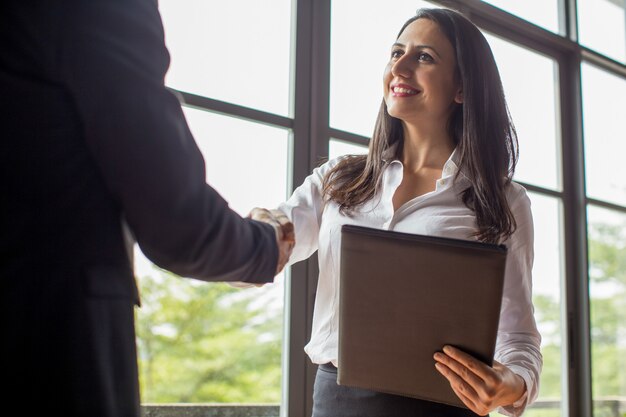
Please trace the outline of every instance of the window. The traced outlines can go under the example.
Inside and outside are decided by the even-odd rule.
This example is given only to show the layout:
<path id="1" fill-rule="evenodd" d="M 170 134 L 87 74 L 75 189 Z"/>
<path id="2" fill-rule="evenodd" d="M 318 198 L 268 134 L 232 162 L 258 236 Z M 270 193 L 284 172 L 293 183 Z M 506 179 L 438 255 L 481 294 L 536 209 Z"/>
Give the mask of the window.
<path id="1" fill-rule="evenodd" d="M 616 96 L 626 94 L 626 79 L 611 74 L 594 65 L 583 63 L 582 68 L 583 112 L 584 120 L 586 179 L 588 202 L 589 290 L 590 303 L 591 367 L 594 415 L 608 415 L 617 410 L 623 412 L 625 407 L 618 401 L 626 397 L 626 380 L 621 370 L 625 369 L 626 347 L 626 267 L 624 261 L 626 253 L 626 183 L 624 179 L 624 165 L 619 156 L 626 151 L 624 140 L 621 112 L 611 104 Z"/>
<path id="2" fill-rule="evenodd" d="M 577 0 L 578 10 L 578 17 L 579 37 L 581 44 L 591 48 L 619 62 L 626 63 L 626 10 L 624 0 Z"/>
<path id="3" fill-rule="evenodd" d="M 626 214 L 598 207 L 590 206 L 588 210 L 589 226 L 589 274 L 591 318 L 593 396 L 594 402 L 594 416 L 610 415 L 615 410 L 625 411 L 615 400 L 626 397 L 626 379 L 623 371 L 626 367 Z"/>
<path id="4" fill-rule="evenodd" d="M 586 182 L 588 196 L 593 198 L 610 202 L 624 206 L 626 202 L 626 167 L 621 157 L 626 150 L 623 120 L 623 107 L 614 101 L 616 97 L 624 97 L 626 93 L 626 80 L 611 74 L 587 63 L 583 63 L 582 68 L 585 147 Z"/>
<path id="5" fill-rule="evenodd" d="M 513 0 L 482 0 L 521 18 L 556 33 L 559 32 L 559 0 L 527 0 L 522 2 Z"/>
<path id="6" fill-rule="evenodd" d="M 281 403 L 281 360 L 283 325 L 283 273 L 277 277 L 274 284 L 242 290 L 236 289 L 226 284 L 197 282 L 179 279 L 150 266 L 143 258 L 139 274 L 144 307 L 138 311 L 138 329 L 143 401 L 151 403 L 173 402 Z M 290 138 L 287 130 L 245 121 L 186 107 L 185 114 L 193 134 L 205 158 L 207 182 L 219 191 L 233 209 L 244 217 L 253 206 L 274 207 L 287 196 L 288 153 Z"/>
<path id="7" fill-rule="evenodd" d="M 562 415 L 566 405 L 563 402 L 562 391 L 565 384 L 563 368 L 566 363 L 565 359 L 564 333 L 565 329 L 562 316 L 564 298 L 562 294 L 563 282 L 563 275 L 562 214 L 562 205 L 559 199 L 536 193 L 530 193 L 535 233 L 535 256 L 533 270 L 533 301 L 535 308 L 535 316 L 539 330 L 542 336 L 542 343 L 541 348 L 544 360 L 544 365 L 541 376 L 539 397 L 533 410 L 526 413 L 530 416 Z"/>
<path id="8" fill-rule="evenodd" d="M 249 0 L 219 1 L 187 0 L 183 3 L 175 0 L 159 0 L 159 8 L 164 22 L 166 41 L 172 60 L 166 80 L 167 85 L 175 89 L 286 116 L 290 114 L 291 60 L 291 0 L 275 0 L 263 2 Z"/>
<path id="9" fill-rule="evenodd" d="M 291 113 L 291 2 L 285 0 L 262 3 L 251 1 L 216 2 L 160 0 L 159 7 L 163 18 L 166 41 L 172 60 L 165 84 L 180 92 L 188 104 L 183 109 L 191 130 L 206 162 L 206 180 L 228 201 L 231 208 L 244 217 L 254 207 L 274 207 L 287 197 L 290 182 L 292 138 L 291 120 L 285 117 Z M 282 402 L 284 322 L 284 273 L 279 274 L 274 283 L 260 288 L 238 289 L 223 283 L 207 283 L 177 277 L 152 265 L 136 248 L 136 268 L 144 305 L 137 313 L 137 327 L 142 403 L 181 403 L 278 404 Z"/>
<path id="10" fill-rule="evenodd" d="M 403 23 L 420 7 L 459 7 L 486 33 L 496 58 L 520 143 L 520 162 L 514 179 L 528 188 L 535 224 L 534 300 L 544 359 L 539 401 L 525 414 L 534 417 L 572 416 L 618 417 L 626 413 L 626 326 L 625 264 L 626 188 L 623 158 L 625 152 L 621 98 L 626 95 L 626 16 L 624 0 L 431 1 L 287 0 L 221 2 L 160 0 L 167 42 L 173 61 L 165 82 L 185 99 L 185 114 L 207 161 L 207 178 L 243 216 L 254 206 L 276 206 L 326 157 L 366 152 L 382 97 L 382 75 L 390 47 Z M 313 368 L 301 349 L 308 340 L 317 273 L 315 259 L 294 266 L 272 286 L 242 290 L 225 285 L 178 279 L 152 267 L 139 253 L 137 261 L 145 301 L 139 314 L 138 329 L 144 402 L 261 402 L 281 406 L 281 416 L 310 417 Z"/>
<path id="11" fill-rule="evenodd" d="M 506 41 L 502 38 L 486 34 L 495 57 L 502 80 L 508 104 L 518 135 L 520 153 L 515 180 L 555 190 L 560 189 L 560 163 L 557 124 L 558 116 L 556 102 L 557 80 L 555 76 L 558 72 L 555 60 Z"/>

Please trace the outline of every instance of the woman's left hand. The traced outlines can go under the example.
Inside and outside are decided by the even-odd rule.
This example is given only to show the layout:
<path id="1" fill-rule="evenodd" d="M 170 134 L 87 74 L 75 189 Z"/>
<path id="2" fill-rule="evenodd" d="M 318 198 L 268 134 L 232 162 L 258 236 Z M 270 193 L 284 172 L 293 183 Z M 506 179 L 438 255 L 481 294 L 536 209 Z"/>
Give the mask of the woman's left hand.
<path id="1" fill-rule="evenodd" d="M 482 416 L 487 414 L 499 407 L 511 405 L 521 398 L 526 389 L 524 380 L 501 363 L 495 361 L 492 368 L 468 354 L 451 346 L 445 346 L 442 352 L 437 352 L 434 356 L 436 369 L 447 379 L 456 394 L 466 406 L 474 412 Z"/>

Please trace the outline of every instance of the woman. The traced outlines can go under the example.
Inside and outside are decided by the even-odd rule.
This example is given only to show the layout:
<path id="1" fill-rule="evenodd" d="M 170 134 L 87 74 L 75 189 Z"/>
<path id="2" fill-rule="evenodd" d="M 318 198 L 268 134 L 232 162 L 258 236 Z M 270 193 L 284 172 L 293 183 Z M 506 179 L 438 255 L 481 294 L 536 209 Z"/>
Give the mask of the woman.
<path id="1" fill-rule="evenodd" d="M 507 108 L 497 67 L 486 40 L 476 27 L 459 13 L 443 9 L 422 9 L 402 27 L 392 48 L 383 79 L 384 96 L 368 155 L 336 158 L 317 168 L 279 209 L 294 223 L 296 242 L 290 263 L 302 260 L 319 250 L 320 272 L 311 339 L 305 349 L 313 362 L 319 365 L 314 391 L 313 417 L 384 416 L 452 416 L 483 415 L 496 409 L 508 415 L 518 415 L 536 398 L 542 359 L 539 349 L 540 339 L 533 316 L 531 297 L 531 272 L 533 257 L 533 228 L 529 200 L 524 189 L 511 181 L 517 158 L 517 139 Z M 433 363 L 469 410 L 398 396 L 336 385 L 338 308 L 338 289 L 340 229 L 343 224 L 355 224 L 398 231 L 507 244 L 509 251 L 506 269 L 505 284 L 494 366 L 489 367 L 461 351 L 447 346 L 435 355 Z"/>

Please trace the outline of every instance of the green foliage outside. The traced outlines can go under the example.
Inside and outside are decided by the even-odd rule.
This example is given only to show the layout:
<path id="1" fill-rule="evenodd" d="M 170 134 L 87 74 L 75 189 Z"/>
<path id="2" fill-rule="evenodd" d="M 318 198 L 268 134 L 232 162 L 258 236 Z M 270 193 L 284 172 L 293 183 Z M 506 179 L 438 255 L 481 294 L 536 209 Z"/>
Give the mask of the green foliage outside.
<path id="1" fill-rule="evenodd" d="M 560 417 L 561 415 L 561 410 L 559 409 L 529 409 L 529 410 L 525 412 L 524 416 L 527 417 Z"/>
<path id="2" fill-rule="evenodd" d="M 619 227 L 603 224 L 593 224 L 590 228 L 589 250 L 590 264 L 590 281 L 604 289 L 599 296 L 592 298 L 590 306 L 592 351 L 592 391 L 594 400 L 609 398 L 626 400 L 626 227 Z M 626 416 L 626 409 L 618 410 L 597 403 L 594 407 L 594 417 Z"/>
<path id="3" fill-rule="evenodd" d="M 207 283 L 180 278 L 155 269 L 155 273 L 139 279 L 143 306 L 137 311 L 137 333 L 140 369 L 140 377 L 143 403 L 188 403 L 207 402 L 230 403 L 279 403 L 281 398 L 282 311 L 276 309 L 271 300 L 263 300 L 262 290 L 257 288 L 243 290 L 219 283 Z"/>
<path id="4" fill-rule="evenodd" d="M 620 399 L 626 402 L 626 228 L 603 224 L 591 224 L 589 230 L 589 268 L 591 285 L 600 285 L 604 290 L 590 300 L 592 355 L 592 393 L 594 401 L 594 417 L 626 417 L 626 410 L 618 409 L 615 400 Z M 560 305 L 558 300 L 545 295 L 535 295 L 534 300 L 537 321 L 542 324 L 542 329 L 544 366 L 541 378 L 540 399 L 557 399 L 561 397 L 562 370 Z M 562 415 L 559 409 L 531 409 L 524 415 L 534 417 L 554 417 Z"/>
<path id="5" fill-rule="evenodd" d="M 233 288 L 225 284 L 211 284 L 181 279 L 156 269 L 153 273 L 140 279 L 143 306 L 138 311 L 137 327 L 143 403 L 213 402 L 228 403 L 279 403 L 281 398 L 281 372 L 282 313 L 272 301 L 259 296 L 261 290 L 256 288 L 245 290 Z M 620 397 L 626 401 L 626 228 L 596 224 L 589 226 L 590 282 L 610 287 L 610 293 L 591 299 L 593 397 L 597 400 Z M 560 301 L 550 296 L 536 295 L 534 299 L 537 319 L 542 328 L 544 365 L 540 393 L 540 399 L 560 399 L 562 374 Z M 560 417 L 559 408 L 528 409 L 527 417 Z M 615 410 L 601 403 L 596 403 L 594 417 L 619 417 Z M 626 410 L 620 410 L 621 415 L 626 417 Z"/>

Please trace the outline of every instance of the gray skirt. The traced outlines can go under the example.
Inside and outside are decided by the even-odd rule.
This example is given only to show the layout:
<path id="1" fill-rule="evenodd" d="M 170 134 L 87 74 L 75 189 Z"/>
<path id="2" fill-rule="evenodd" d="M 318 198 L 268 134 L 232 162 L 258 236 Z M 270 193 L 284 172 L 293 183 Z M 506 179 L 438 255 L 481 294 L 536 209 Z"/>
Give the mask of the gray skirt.
<path id="1" fill-rule="evenodd" d="M 337 370 L 331 363 L 318 366 L 314 387 L 313 400 L 313 412 L 312 417 L 475 417 L 478 415 L 469 410 L 442 404 L 406 397 L 362 389 L 343 386 L 337 384 Z"/>

